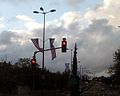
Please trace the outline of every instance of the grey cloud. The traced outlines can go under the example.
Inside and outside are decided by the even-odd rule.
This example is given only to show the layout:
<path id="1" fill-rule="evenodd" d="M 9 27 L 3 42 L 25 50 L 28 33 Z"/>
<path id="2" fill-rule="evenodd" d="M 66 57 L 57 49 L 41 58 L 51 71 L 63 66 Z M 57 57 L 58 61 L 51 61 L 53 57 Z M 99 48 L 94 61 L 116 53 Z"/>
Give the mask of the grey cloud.
<path id="1" fill-rule="evenodd" d="M 57 6 L 61 5 L 60 4 L 59 0 L 55 1 L 57 0 L 51 0 L 52 2 L 51 1 L 49 5 Z"/>
<path id="2" fill-rule="evenodd" d="M 69 25 L 67 29 L 62 28 L 65 26 L 55 27 L 51 27 L 47 29 L 47 32 L 51 32 L 51 34 L 54 33 L 55 30 L 58 30 L 58 34 L 56 31 L 56 35 L 58 35 L 60 37 L 65 34 L 68 34 L 68 38 L 67 39 L 69 43 L 68 42 L 69 47 L 68 45 L 69 48 L 74 48 L 74 44 L 75 42 L 77 43 L 78 51 L 78 60 L 81 60 L 81 64 L 84 66 L 85 63 L 92 71 L 97 72 L 101 72 L 107 69 L 112 62 L 113 58 L 112 56 L 113 56 L 114 51 L 118 48 L 119 44 L 119 38 L 120 34 L 115 34 L 118 32 L 114 32 L 113 29 L 114 29 L 113 26 L 112 26 L 108 24 L 108 20 L 104 19 L 99 19 L 97 20 L 93 20 L 91 24 L 85 29 L 80 32 L 79 31 L 79 23 L 81 22 L 75 22 Z M 90 36 L 95 35 L 96 37 L 100 35 L 100 37 L 98 38 L 102 39 L 98 42 L 93 38 Z M 65 61 L 58 62 L 62 64 L 69 61 L 70 58 L 67 58 L 66 61 Z M 59 59 L 66 58 L 66 56 L 61 56 L 59 55 L 58 57 Z M 70 55 L 68 51 L 67 55 L 68 53 L 67 57 L 71 57 L 68 55 Z M 72 38 L 69 38 L 69 35 L 72 35 Z M 76 42 L 75 38 L 78 37 L 77 41 Z M 63 23 L 62 25 L 64 25 Z"/>
<path id="3" fill-rule="evenodd" d="M 80 6 L 79 5 L 85 1 L 86 0 L 56 0 L 58 1 L 54 0 L 51 0 L 50 5 L 56 6 L 60 6 L 59 7 L 64 5 L 61 5 L 61 3 L 67 4 L 69 7 L 74 7 L 72 8 L 76 7 Z"/>
<path id="4" fill-rule="evenodd" d="M 92 22 L 93 23 L 89 25 L 88 28 L 85 29 L 83 33 L 78 36 L 82 39 L 80 39 L 78 40 L 79 44 L 78 46 L 80 54 L 78 55 L 83 63 L 83 65 L 85 64 L 96 72 L 100 72 L 101 70 L 101 72 L 108 68 L 111 63 L 112 65 L 113 59 L 113 54 L 118 47 L 119 49 L 119 38 L 120 34 L 116 34 L 119 32 L 114 32 L 113 27 L 109 25 L 108 26 L 108 21 L 104 19 L 98 19 L 100 20 L 96 20 Z M 99 36 L 99 33 L 101 33 L 101 34 L 100 38 L 103 39 L 102 41 L 98 42 L 94 39 L 90 37 L 93 35 L 98 36 Z M 83 50 L 84 48 L 84 52 Z"/>
<path id="5" fill-rule="evenodd" d="M 23 37 L 14 32 L 8 31 L 3 31 L 2 33 L 1 31 L 0 38 L 0 47 L 2 45 L 6 45 L 6 47 L 4 49 L 0 50 L 0 55 L 1 53 L 0 57 L 0 61 L 2 59 L 6 59 L 4 58 L 6 54 L 7 58 L 5 58 L 9 61 L 13 61 L 14 64 L 16 61 L 17 60 L 20 58 L 25 58 L 23 57 L 27 58 L 31 58 L 32 57 L 34 48 L 33 47 L 32 42 L 27 42 L 27 44 L 20 45 L 18 42 L 12 42 L 11 38 L 12 39 L 13 38 L 15 40 L 20 40 L 18 39 L 25 40 Z"/>
<path id="6" fill-rule="evenodd" d="M 61 33 L 65 33 L 67 31 L 64 27 L 63 25 L 65 24 L 62 24 L 62 25 L 58 27 L 59 26 L 54 25 L 50 26 L 47 27 L 49 28 L 45 29 L 47 30 L 45 31 L 49 33 L 45 34 L 49 36 L 53 34 L 56 35 L 60 35 Z"/>
<path id="7" fill-rule="evenodd" d="M 85 31 L 89 32 L 88 31 L 92 33 L 93 31 L 93 33 L 96 32 L 97 32 L 97 30 L 102 32 L 111 33 L 108 31 L 112 31 L 112 26 L 108 25 L 108 20 L 106 19 L 96 19 L 98 20 L 94 20 L 91 22 L 93 23 L 88 26 L 90 27 L 85 30 Z"/>
<path id="8" fill-rule="evenodd" d="M 16 34 L 10 31 L 4 31 L 0 33 L 0 44 L 7 44 L 5 45 L 10 44 L 12 43 L 11 39 L 17 36 Z"/>
<path id="9" fill-rule="evenodd" d="M 41 28 L 37 29 L 32 30 L 32 34 L 36 35 L 34 36 L 40 36 L 38 37 L 42 38 L 43 29 Z"/>
<path id="10" fill-rule="evenodd" d="M 78 6 L 86 0 L 67 0 L 66 2 L 69 6 L 76 7 Z"/>
<path id="11" fill-rule="evenodd" d="M 32 43 L 29 42 L 29 43 L 23 46 L 21 44 L 21 46 L 17 44 L 15 44 L 15 43 L 10 46 L 6 46 L 8 47 L 3 51 L 0 51 L 1 56 L 0 54 L 0 60 L 3 59 L 7 59 L 7 61 L 12 61 L 14 63 L 20 58 L 31 58 L 33 56 L 34 48 L 32 44 Z M 4 58 L 5 54 L 7 57 L 8 58 Z"/>
<path id="12" fill-rule="evenodd" d="M 62 22 L 61 26 L 54 25 L 53 23 L 47 26 L 46 29 L 46 39 L 53 36 L 54 35 L 58 36 L 57 37 L 54 44 L 55 44 L 56 48 L 58 46 L 60 46 L 62 36 L 67 35 L 68 47 L 69 48 L 74 48 L 74 44 L 76 41 L 78 49 L 78 50 L 77 54 L 78 58 L 81 62 L 80 64 L 89 68 L 93 71 L 96 72 L 100 72 L 106 70 L 108 66 L 112 63 L 113 57 L 112 58 L 114 51 L 118 48 L 120 43 L 119 44 L 120 39 L 119 38 L 120 36 L 119 31 L 113 30 L 113 26 L 112 26 L 108 24 L 108 20 L 104 19 L 100 19 L 96 20 L 93 20 L 92 22 L 87 28 L 80 31 L 79 30 L 80 27 L 79 26 L 80 21 L 72 22 L 69 24 L 68 28 L 64 28 L 64 21 L 63 23 L 60 19 L 59 22 Z M 33 53 L 36 49 L 32 43 L 33 42 L 26 42 L 28 43 L 24 45 L 14 44 L 12 45 L 7 48 L 6 52 L 2 52 L 8 55 L 11 60 L 17 59 L 20 57 L 32 57 Z M 56 50 L 57 54 L 57 58 L 53 61 L 51 61 L 51 56 L 50 52 L 45 52 L 45 65 L 47 69 L 57 71 L 64 71 L 64 65 L 66 62 L 70 62 L 71 60 L 70 55 L 71 57 L 70 51 L 66 51 L 68 52 L 65 54 L 61 53 L 61 50 Z M 13 43 L 9 40 L 12 38 L 17 38 L 17 36 L 17 35 L 13 33 L 8 31 L 6 34 L 2 32 L 0 35 L 0 43 L 6 42 L 6 44 L 11 43 Z M 36 34 L 33 35 L 41 36 L 42 38 L 42 29 L 37 29 L 32 31 Z M 100 35 L 100 39 L 104 39 L 98 42 L 93 38 L 90 36 L 95 35 L 96 37 Z M 37 61 L 40 65 L 41 67 L 41 58 L 42 58 L 41 54 L 37 55 L 38 58 Z M 48 44 L 46 40 L 45 47 L 49 48 L 49 42 Z M 4 38 L 5 38 L 9 39 L 6 41 L 5 42 Z M 18 35 L 18 38 L 22 38 L 23 37 L 19 37 Z M 71 37 L 68 36 L 72 35 L 71 36 Z M 77 36 L 77 40 L 76 38 Z"/>

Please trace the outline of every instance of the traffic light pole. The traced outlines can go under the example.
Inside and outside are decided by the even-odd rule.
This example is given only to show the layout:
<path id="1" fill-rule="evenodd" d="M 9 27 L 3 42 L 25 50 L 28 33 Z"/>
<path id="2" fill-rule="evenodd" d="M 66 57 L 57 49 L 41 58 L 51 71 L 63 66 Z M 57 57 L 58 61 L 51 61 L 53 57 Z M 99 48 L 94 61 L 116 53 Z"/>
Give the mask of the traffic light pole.
<path id="1" fill-rule="evenodd" d="M 35 84 L 35 75 L 36 63 L 36 55 L 34 54 L 31 60 L 32 73 L 32 96 L 34 96 Z"/>
<path id="2" fill-rule="evenodd" d="M 37 53 L 38 53 L 42 51 L 35 51 L 33 57 L 35 57 Z M 61 49 L 63 47 L 55 47 L 57 48 L 52 48 L 55 49 Z M 53 49 L 51 49 L 46 49 L 43 51 L 49 51 Z"/>
<path id="3" fill-rule="evenodd" d="M 49 51 L 55 49 L 65 49 L 61 51 L 64 52 L 65 52 L 70 49 L 67 49 L 67 43 L 66 38 L 63 38 L 62 45 L 61 47 L 58 47 L 50 49 L 45 49 L 44 46 L 45 40 L 44 42 L 45 37 L 44 36 L 45 36 L 45 32 L 44 33 L 45 30 L 45 26 L 43 30 L 44 30 L 43 32 L 44 34 L 43 35 L 43 58 L 42 62 L 43 60 L 42 65 L 42 69 L 44 69 L 44 53 L 45 51 Z M 36 54 L 42 51 L 35 51 L 33 55 L 33 59 L 32 57 L 31 62 L 32 66 L 35 65 L 36 67 Z M 33 70 L 33 96 L 34 96 L 35 84 L 35 68 L 37 67 L 32 68 Z M 72 48 L 71 50 L 71 65 L 72 63 Z M 45 16 L 45 14 L 43 15 Z M 45 23 L 43 24 L 45 25 Z M 46 17 L 44 17 L 44 18 L 45 18 Z M 45 22 L 45 19 L 44 20 Z"/>
<path id="4" fill-rule="evenodd" d="M 35 84 L 35 71 L 33 69 L 32 73 L 33 71 L 33 82 L 32 89 L 33 93 L 32 91 L 32 96 L 34 96 Z"/>

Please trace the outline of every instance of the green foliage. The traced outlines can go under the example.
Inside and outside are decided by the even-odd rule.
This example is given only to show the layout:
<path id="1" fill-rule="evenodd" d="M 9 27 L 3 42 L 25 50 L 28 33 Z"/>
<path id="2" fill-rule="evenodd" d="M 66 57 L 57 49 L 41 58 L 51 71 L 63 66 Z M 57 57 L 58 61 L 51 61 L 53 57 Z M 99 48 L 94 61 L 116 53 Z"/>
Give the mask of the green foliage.
<path id="1" fill-rule="evenodd" d="M 10 93 L 12 91 L 10 90 L 15 90 L 18 85 L 23 86 L 27 86 L 32 89 L 33 81 L 33 71 L 31 67 L 31 65 L 30 58 L 20 58 L 15 64 L 11 64 L 11 62 L 8 62 L 8 63 L 4 61 L 5 62 L 0 62 L 0 93 L 2 92 L 6 93 Z M 65 73 L 56 72 L 58 73 L 52 73 L 48 70 L 44 69 L 43 71 L 41 68 L 37 67 L 35 71 L 34 70 L 35 74 L 35 89 L 39 90 L 42 89 L 52 90 L 53 89 L 58 89 L 62 90 L 63 88 L 67 86 L 68 81 L 69 77 L 69 74 L 64 72 Z"/>
<path id="2" fill-rule="evenodd" d="M 113 66 L 110 67 L 109 72 L 110 73 L 113 75 L 110 77 L 114 77 L 114 81 L 119 84 L 120 84 L 120 80 L 119 82 L 120 78 L 120 49 L 119 49 L 116 51 L 115 52 L 113 55 Z"/>
<path id="3" fill-rule="evenodd" d="M 21 68 L 26 67 L 30 67 L 31 61 L 30 63 L 30 58 L 22 58 L 18 59 L 18 60 L 15 64 L 16 67 L 20 67 Z"/>

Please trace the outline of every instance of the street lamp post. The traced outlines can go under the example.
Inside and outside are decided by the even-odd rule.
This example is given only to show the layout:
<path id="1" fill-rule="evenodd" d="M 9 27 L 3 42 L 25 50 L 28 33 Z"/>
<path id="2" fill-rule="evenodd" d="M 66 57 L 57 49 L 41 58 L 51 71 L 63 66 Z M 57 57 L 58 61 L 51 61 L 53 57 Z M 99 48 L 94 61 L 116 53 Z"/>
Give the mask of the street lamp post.
<path id="1" fill-rule="evenodd" d="M 49 11 L 44 11 L 44 10 L 41 6 L 40 9 L 42 12 L 37 11 L 33 11 L 33 13 L 39 14 L 39 13 L 44 15 L 43 28 L 43 50 L 42 63 L 42 69 L 44 69 L 44 56 L 45 44 L 45 16 L 47 13 L 54 12 L 57 10 L 53 9 Z"/>

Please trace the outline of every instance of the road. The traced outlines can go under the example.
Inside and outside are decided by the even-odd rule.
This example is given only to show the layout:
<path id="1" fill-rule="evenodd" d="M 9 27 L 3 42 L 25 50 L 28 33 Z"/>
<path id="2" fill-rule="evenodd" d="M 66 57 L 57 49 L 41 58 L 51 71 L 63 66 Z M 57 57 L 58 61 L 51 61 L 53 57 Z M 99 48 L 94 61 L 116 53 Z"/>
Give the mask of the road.
<path id="1" fill-rule="evenodd" d="M 120 92 L 119 94 L 118 90 L 114 90 L 110 88 L 106 85 L 100 82 L 98 83 L 99 82 L 95 83 L 94 84 L 90 89 L 89 89 L 85 91 L 83 91 L 83 94 L 82 92 L 80 96 L 120 96 Z"/>

